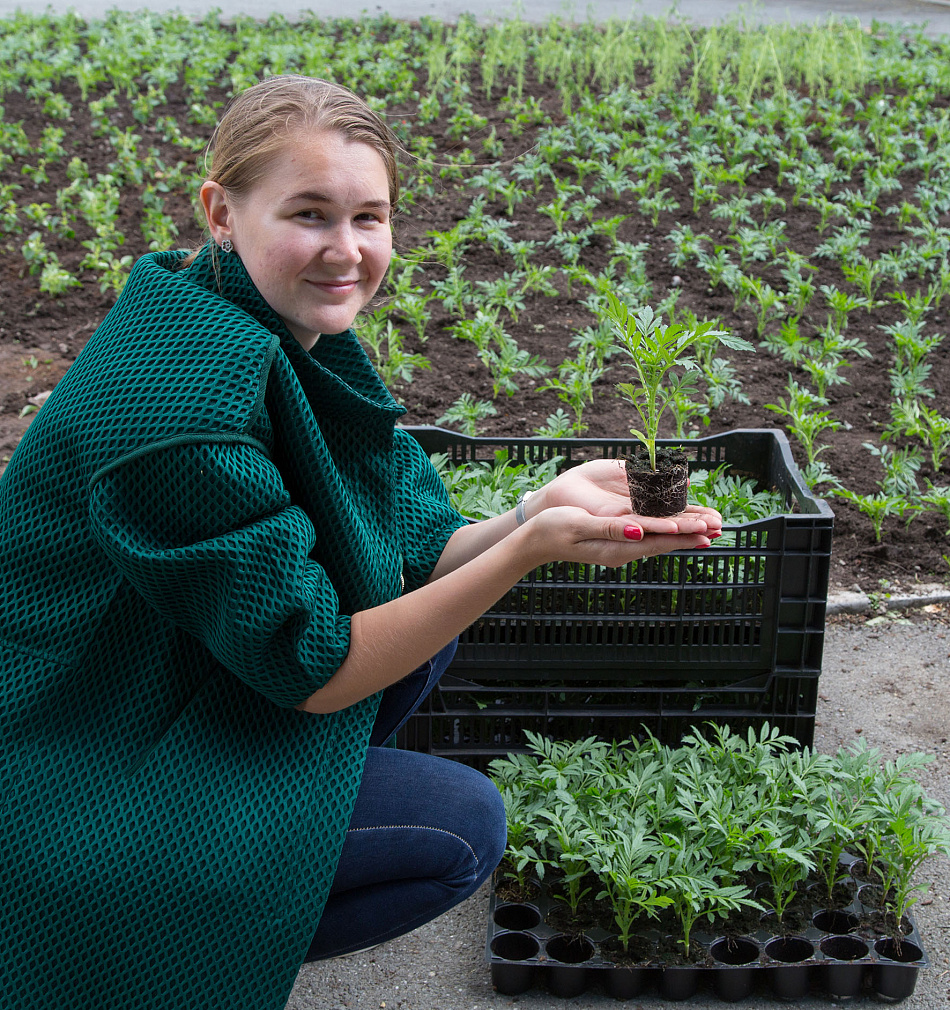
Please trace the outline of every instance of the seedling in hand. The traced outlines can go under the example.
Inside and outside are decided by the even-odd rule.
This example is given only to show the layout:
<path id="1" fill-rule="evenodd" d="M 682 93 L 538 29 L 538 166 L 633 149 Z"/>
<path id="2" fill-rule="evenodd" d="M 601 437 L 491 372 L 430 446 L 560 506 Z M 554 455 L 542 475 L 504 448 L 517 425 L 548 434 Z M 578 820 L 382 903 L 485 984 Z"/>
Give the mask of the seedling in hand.
<path id="1" fill-rule="evenodd" d="M 656 443 L 663 416 L 677 399 L 681 399 L 698 377 L 699 366 L 695 358 L 685 353 L 698 341 L 708 342 L 714 338 L 734 350 L 754 351 L 753 345 L 743 339 L 718 329 L 713 322 L 702 322 L 690 330 L 679 324 L 663 325 L 663 320 L 647 305 L 634 314 L 611 292 L 607 292 L 604 314 L 613 322 L 620 346 L 629 356 L 628 364 L 636 373 L 637 383 L 618 383 L 618 389 L 633 405 L 643 427 L 629 429 L 645 448 L 643 467 L 654 474 L 658 472 Z M 632 471 L 637 465 L 636 460 L 628 460 L 627 469 L 635 511 L 639 514 L 672 515 L 684 509 L 687 480 L 685 457 L 681 452 L 680 458 L 668 461 L 674 470 L 672 479 L 676 487 L 660 493 L 668 500 L 646 512 L 647 505 L 638 505 L 639 495 Z"/>

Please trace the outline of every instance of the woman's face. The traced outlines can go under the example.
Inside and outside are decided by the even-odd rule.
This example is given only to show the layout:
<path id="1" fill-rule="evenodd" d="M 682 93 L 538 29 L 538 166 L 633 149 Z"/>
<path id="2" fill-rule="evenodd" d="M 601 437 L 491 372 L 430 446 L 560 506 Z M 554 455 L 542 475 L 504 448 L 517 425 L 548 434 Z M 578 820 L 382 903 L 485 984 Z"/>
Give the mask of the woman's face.
<path id="1" fill-rule="evenodd" d="M 297 133 L 274 159 L 262 180 L 240 200 L 234 202 L 217 183 L 204 183 L 201 196 L 214 240 L 219 244 L 229 237 L 256 287 L 302 345 L 309 350 L 322 333 L 340 333 L 351 326 L 357 314 L 375 294 L 388 268 L 392 250 L 388 176 L 381 155 L 368 144 L 351 140 L 335 130 L 311 134 Z"/>

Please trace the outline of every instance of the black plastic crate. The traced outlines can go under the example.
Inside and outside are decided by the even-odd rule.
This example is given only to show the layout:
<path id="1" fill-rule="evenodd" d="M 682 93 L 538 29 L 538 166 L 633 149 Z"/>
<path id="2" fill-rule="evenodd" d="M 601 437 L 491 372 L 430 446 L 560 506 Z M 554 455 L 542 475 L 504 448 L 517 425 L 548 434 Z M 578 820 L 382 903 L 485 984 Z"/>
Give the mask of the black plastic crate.
<path id="1" fill-rule="evenodd" d="M 665 742 L 677 740 L 682 730 L 714 713 L 718 722 L 768 719 L 807 744 L 813 736 L 815 686 L 821 667 L 834 515 L 827 503 L 811 494 L 795 465 L 784 433 L 776 429 L 743 429 L 694 441 L 661 440 L 658 445 L 682 445 L 693 468 L 712 469 L 726 463 L 730 474 L 754 479 L 760 487 L 781 491 L 787 511 L 766 519 L 724 527 L 724 536 L 709 549 L 676 552 L 616 569 L 565 563 L 542 566 L 520 581 L 462 635 L 449 674 L 464 680 L 483 706 L 459 711 L 443 686 L 403 732 L 403 746 L 479 761 L 483 749 L 502 754 L 521 745 L 520 732 L 497 726 L 528 728 L 562 737 L 630 735 L 642 721 Z M 540 463 L 559 455 L 567 468 L 595 458 L 615 458 L 633 452 L 635 439 L 550 439 L 464 436 L 441 428 L 407 428 L 427 453 L 445 453 L 451 462 L 494 461 L 496 450 L 505 449 L 510 461 Z M 596 684 L 612 692 L 618 703 L 594 708 L 575 701 Z M 563 712 L 551 701 L 555 696 L 575 699 Z"/>
<path id="2" fill-rule="evenodd" d="M 484 771 L 492 759 L 525 750 L 525 729 L 555 739 L 580 739 L 593 736 L 609 740 L 644 736 L 647 730 L 664 743 L 676 743 L 697 724 L 706 721 L 727 724 L 738 734 L 767 722 L 807 746 L 813 742 L 818 680 L 818 672 L 795 675 L 769 673 L 727 684 L 683 680 L 620 685 L 614 680 L 553 678 L 550 683 L 513 679 L 504 683 L 494 678 L 462 679 L 449 672 L 399 734 L 398 745 L 402 748 L 456 759 Z"/>
<path id="3" fill-rule="evenodd" d="M 681 443 L 663 440 L 662 445 L 683 444 L 694 467 L 713 468 L 725 462 L 732 473 L 754 478 L 760 485 L 783 493 L 787 512 L 762 520 L 726 527 L 725 544 L 700 551 L 682 551 L 616 569 L 574 564 L 544 565 L 522 580 L 462 635 L 452 670 L 462 676 L 472 673 L 506 679 L 513 673 L 546 679 L 555 671 L 572 671 L 573 676 L 655 677 L 674 673 L 731 679 L 757 672 L 820 670 L 834 517 L 826 502 L 809 493 L 793 461 L 785 434 L 777 429 L 743 430 Z M 566 468 L 591 458 L 613 458 L 632 451 L 634 440 L 473 438 L 436 428 L 408 428 L 428 453 L 445 452 L 452 462 L 493 459 L 495 450 L 503 447 L 514 462 L 538 462 L 563 455 Z"/>

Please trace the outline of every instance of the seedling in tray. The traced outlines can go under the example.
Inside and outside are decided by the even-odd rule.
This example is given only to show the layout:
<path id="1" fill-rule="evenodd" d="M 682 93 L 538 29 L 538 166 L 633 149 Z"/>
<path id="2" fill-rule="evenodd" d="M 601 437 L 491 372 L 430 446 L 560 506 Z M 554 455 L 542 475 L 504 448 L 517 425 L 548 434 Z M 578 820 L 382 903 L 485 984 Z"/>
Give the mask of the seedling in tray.
<path id="1" fill-rule="evenodd" d="M 882 999 L 898 1000 L 912 994 L 919 968 L 928 964 L 909 906 L 924 883 L 912 883 L 924 859 L 950 851 L 950 825 L 940 804 L 926 795 L 913 773 L 931 758 L 917 753 L 885 762 L 862 742 L 831 756 L 797 748 L 773 726 L 736 734 L 726 726 L 707 724 L 689 731 L 678 746 L 663 744 L 653 735 L 610 743 L 596 737 L 559 741 L 526 732 L 528 752 L 493 761 L 490 768 L 509 812 L 509 848 L 495 883 L 487 948 L 494 984 L 505 994 L 525 992 L 543 968 L 551 992 L 574 997 L 597 975 L 618 999 L 638 994 L 646 969 L 654 969 L 660 993 L 669 1000 L 691 996 L 704 969 L 721 999 L 738 1000 L 751 993 L 756 968 L 765 968 L 772 990 L 783 999 L 798 998 L 819 984 L 836 999 L 857 996 L 867 983 Z M 523 873 L 533 863 L 533 881 Z"/>
<path id="2" fill-rule="evenodd" d="M 629 357 L 627 364 L 635 370 L 637 383 L 618 383 L 618 389 L 633 404 L 643 428 L 630 428 L 631 433 L 642 443 L 626 460 L 627 477 L 630 488 L 633 511 L 639 515 L 673 516 L 685 508 L 688 474 L 685 453 L 679 450 L 663 448 L 658 451 L 656 445 L 661 419 L 677 397 L 681 397 L 697 380 L 699 367 L 695 359 L 685 352 L 699 340 L 709 341 L 714 338 L 731 349 L 755 351 L 753 345 L 741 338 L 715 328 L 712 322 L 704 322 L 689 330 L 679 324 L 663 325 L 662 317 L 655 315 L 651 307 L 645 306 L 634 314 L 612 293 L 607 292 L 604 312 L 614 325 L 621 347 Z"/>
<path id="3" fill-rule="evenodd" d="M 609 826 L 591 854 L 591 869 L 605 886 L 596 896 L 598 900 L 607 899 L 612 907 L 614 924 L 617 929 L 617 941 L 623 951 L 628 951 L 634 930 L 645 920 L 656 916 L 658 910 L 673 905 L 673 899 L 667 895 L 658 893 L 660 882 L 655 871 L 656 860 L 661 851 L 659 844 L 647 836 L 642 816 L 638 822 L 635 814 L 626 824 Z"/>

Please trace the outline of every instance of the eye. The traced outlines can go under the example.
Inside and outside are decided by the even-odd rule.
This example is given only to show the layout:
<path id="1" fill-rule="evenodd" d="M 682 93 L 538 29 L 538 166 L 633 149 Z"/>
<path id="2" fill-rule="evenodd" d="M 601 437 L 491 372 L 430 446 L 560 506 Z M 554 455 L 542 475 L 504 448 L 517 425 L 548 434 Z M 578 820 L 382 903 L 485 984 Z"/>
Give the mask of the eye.
<path id="1" fill-rule="evenodd" d="M 295 214 L 295 217 L 307 221 L 317 221 L 322 219 L 323 217 L 322 213 L 318 210 L 313 209 L 301 210 Z"/>
<path id="2" fill-rule="evenodd" d="M 364 222 L 384 224 L 388 222 L 388 215 L 382 212 L 372 211 L 365 211 L 356 216 L 356 221 Z"/>

